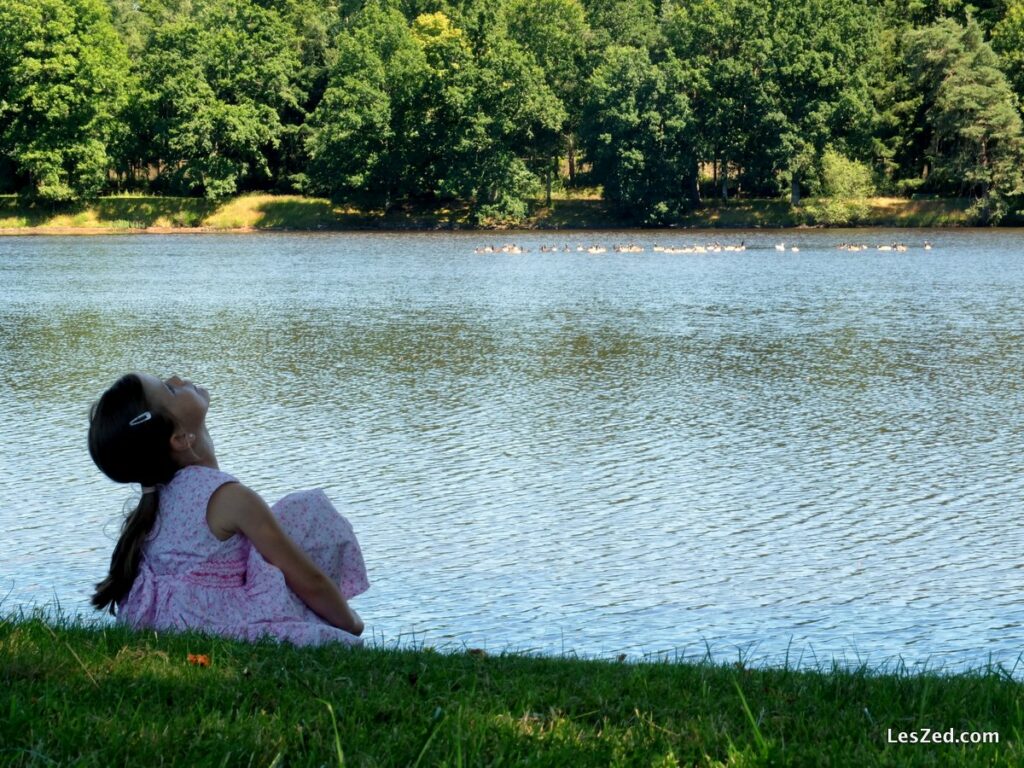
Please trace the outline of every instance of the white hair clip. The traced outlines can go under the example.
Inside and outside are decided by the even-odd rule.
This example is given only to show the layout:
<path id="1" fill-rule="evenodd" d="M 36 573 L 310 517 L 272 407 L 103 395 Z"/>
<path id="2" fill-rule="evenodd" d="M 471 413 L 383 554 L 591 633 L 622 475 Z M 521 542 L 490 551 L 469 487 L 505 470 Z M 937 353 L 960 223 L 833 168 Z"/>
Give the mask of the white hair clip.
<path id="1" fill-rule="evenodd" d="M 146 411 L 133 418 L 129 423 L 129 426 L 135 426 L 139 425 L 148 421 L 153 417 L 150 411 Z"/>

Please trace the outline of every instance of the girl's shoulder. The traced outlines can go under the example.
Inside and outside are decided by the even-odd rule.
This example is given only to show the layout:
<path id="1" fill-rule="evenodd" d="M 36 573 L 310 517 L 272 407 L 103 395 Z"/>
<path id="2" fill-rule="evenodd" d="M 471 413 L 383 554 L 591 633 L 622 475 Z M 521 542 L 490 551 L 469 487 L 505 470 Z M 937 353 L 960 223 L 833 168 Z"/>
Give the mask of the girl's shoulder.
<path id="1" fill-rule="evenodd" d="M 211 492 L 224 483 L 239 482 L 235 476 L 217 469 L 201 465 L 189 465 L 178 470 L 165 488 L 171 489 L 190 488 L 210 488 Z"/>

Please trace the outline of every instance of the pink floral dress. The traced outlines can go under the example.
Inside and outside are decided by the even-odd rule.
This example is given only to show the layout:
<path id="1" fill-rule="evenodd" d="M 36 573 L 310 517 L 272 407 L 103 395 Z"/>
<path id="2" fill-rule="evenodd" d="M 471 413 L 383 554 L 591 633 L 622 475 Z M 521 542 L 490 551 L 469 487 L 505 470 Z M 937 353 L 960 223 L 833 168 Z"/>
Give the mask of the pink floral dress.
<path id="1" fill-rule="evenodd" d="M 127 598 L 119 604 L 118 620 L 133 627 L 163 630 L 195 630 L 247 640 L 269 636 L 298 645 L 317 645 L 333 642 L 360 644 L 360 638 L 327 623 L 287 587 L 282 571 L 265 560 L 242 533 L 220 542 L 211 532 L 206 521 L 207 504 L 215 491 L 225 483 L 238 482 L 232 475 L 196 464 L 179 470 L 167 485 L 158 486 L 159 511 L 156 524 L 144 543 L 140 571 Z M 363 557 L 351 525 L 333 506 L 321 489 L 290 493 L 271 507 L 284 530 L 338 586 L 347 600 L 369 588 Z"/>

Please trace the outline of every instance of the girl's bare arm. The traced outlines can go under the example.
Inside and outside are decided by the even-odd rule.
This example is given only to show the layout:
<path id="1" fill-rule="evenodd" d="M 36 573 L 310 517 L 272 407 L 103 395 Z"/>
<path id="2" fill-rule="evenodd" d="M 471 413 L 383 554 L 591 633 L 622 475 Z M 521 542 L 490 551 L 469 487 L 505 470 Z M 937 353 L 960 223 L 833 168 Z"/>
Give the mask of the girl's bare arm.
<path id="1" fill-rule="evenodd" d="M 212 496 L 208 506 L 207 521 L 215 535 L 239 532 L 246 536 L 266 560 L 281 570 L 289 588 L 313 610 L 332 625 L 359 636 L 364 628 L 364 623 L 347 602 L 336 585 L 283 530 L 267 504 L 258 494 L 240 483 L 228 483 L 220 487 Z"/>

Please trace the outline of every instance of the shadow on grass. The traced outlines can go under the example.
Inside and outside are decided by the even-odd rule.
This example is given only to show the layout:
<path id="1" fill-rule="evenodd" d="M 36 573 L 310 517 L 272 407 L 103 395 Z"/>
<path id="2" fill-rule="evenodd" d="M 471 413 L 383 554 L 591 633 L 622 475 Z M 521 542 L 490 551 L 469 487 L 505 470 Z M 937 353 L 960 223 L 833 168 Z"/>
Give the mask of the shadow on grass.
<path id="1" fill-rule="evenodd" d="M 290 199 L 286 200 L 262 202 L 255 206 L 258 216 L 253 226 L 259 229 L 298 229 L 307 230 L 330 229 L 341 229 L 353 227 L 356 221 L 365 217 L 361 214 L 348 212 L 334 207 L 329 201 L 321 199 Z"/>
<path id="2" fill-rule="evenodd" d="M 62 204 L 54 204 L 39 202 L 32 202 L 15 195 L 2 195 L 0 199 L 0 219 L 19 219 L 23 221 L 22 226 L 32 227 L 44 225 L 54 217 L 59 215 L 78 216 L 86 216 L 91 204 L 87 202 L 81 202 Z"/>
<path id="3" fill-rule="evenodd" d="M 628 222 L 615 215 L 607 204 L 601 200 L 585 199 L 554 200 L 552 206 L 540 206 L 530 220 L 530 225 L 542 229 L 582 229 L 627 226 Z"/>
<path id="4" fill-rule="evenodd" d="M 149 196 L 145 197 L 111 197 L 94 200 L 91 204 L 96 213 L 97 220 L 101 222 L 129 222 L 132 227 L 149 227 L 165 221 L 169 226 L 193 227 L 198 226 L 218 207 L 215 202 L 201 198 L 189 198 Z"/>
<path id="5" fill-rule="evenodd" d="M 725 228 L 792 227 L 799 223 L 794 216 L 786 200 L 750 200 L 730 201 L 706 200 L 700 208 L 694 209 L 681 216 L 672 225 L 687 228 Z M 539 208 L 530 225 L 544 229 L 554 228 L 579 229 L 627 227 L 644 226 L 639 222 L 630 220 L 616 213 L 610 205 L 600 200 L 556 200 L 553 206 Z"/>
<path id="6" fill-rule="evenodd" d="M 41 227 L 51 223 L 55 217 L 70 217 L 69 226 L 102 226 L 144 228 L 162 224 L 174 227 L 189 227 L 200 226 L 206 218 L 216 210 L 217 204 L 207 199 L 151 196 L 125 197 L 105 197 L 64 204 L 51 204 L 28 200 L 13 195 L 0 197 L 0 217 L 20 220 L 19 225 L 27 227 Z"/>
<path id="7" fill-rule="evenodd" d="M 752 200 L 706 200 L 702 207 L 685 214 L 680 221 L 681 226 L 702 228 L 706 227 L 739 228 L 760 227 L 775 228 L 796 226 L 799 222 L 787 200 L 772 200 L 754 199 Z"/>
<path id="8" fill-rule="evenodd" d="M 253 209 L 259 214 L 253 225 L 256 229 L 297 230 L 354 230 L 377 229 L 456 229 L 470 226 L 468 209 L 464 207 L 434 208 L 407 205 L 387 211 L 377 210 L 362 210 L 337 206 L 325 199 L 305 199 L 292 198 L 284 200 L 271 200 L 258 203 Z"/>
<path id="9" fill-rule="evenodd" d="M 107 197 L 60 205 L 33 202 L 10 194 L 0 196 L 0 221 L 7 220 L 5 226 L 17 228 L 43 228 L 56 225 L 60 216 L 59 226 L 120 229 L 143 229 L 156 226 L 179 227 L 246 228 L 287 231 L 504 229 L 512 226 L 539 229 L 595 229 L 638 226 L 638 222 L 619 216 L 611 206 L 599 199 L 556 199 L 551 206 L 538 205 L 525 221 L 475 221 L 470 206 L 429 202 L 407 203 L 385 211 L 341 206 L 321 198 L 257 196 L 248 202 L 245 195 L 222 204 L 200 198 L 145 196 Z M 786 199 L 747 199 L 723 201 L 707 198 L 702 206 L 684 214 L 671 225 L 686 228 L 778 228 L 818 224 L 810 206 L 794 210 Z M 875 198 L 867 201 L 869 210 L 857 226 L 942 227 L 969 225 L 970 199 L 914 200 Z M 1005 226 L 1024 225 L 1024 212 L 1019 211 L 1000 222 Z"/>

